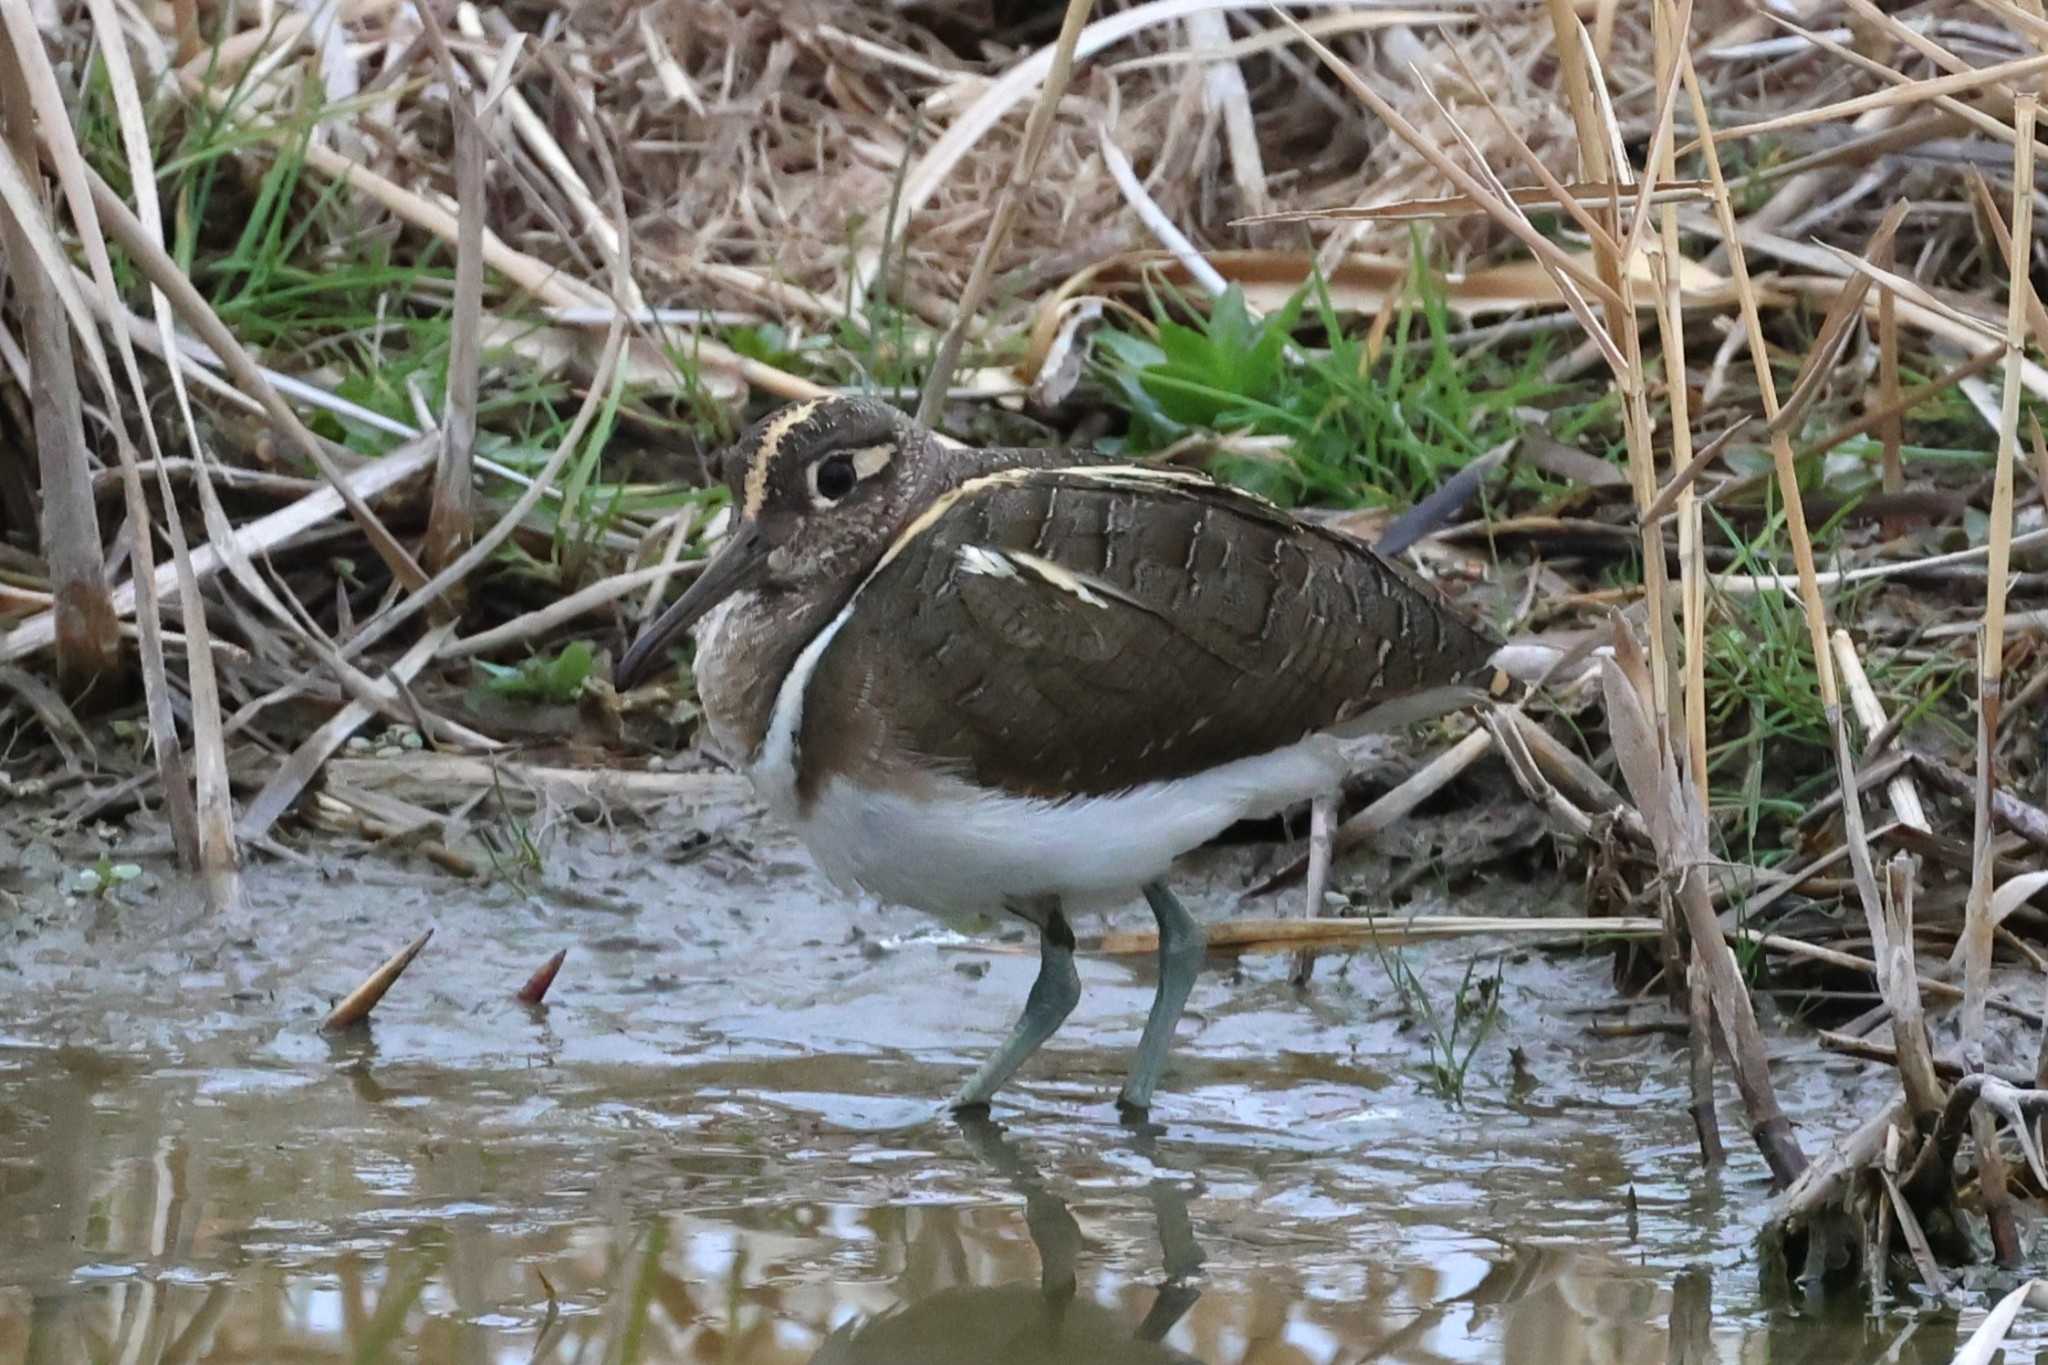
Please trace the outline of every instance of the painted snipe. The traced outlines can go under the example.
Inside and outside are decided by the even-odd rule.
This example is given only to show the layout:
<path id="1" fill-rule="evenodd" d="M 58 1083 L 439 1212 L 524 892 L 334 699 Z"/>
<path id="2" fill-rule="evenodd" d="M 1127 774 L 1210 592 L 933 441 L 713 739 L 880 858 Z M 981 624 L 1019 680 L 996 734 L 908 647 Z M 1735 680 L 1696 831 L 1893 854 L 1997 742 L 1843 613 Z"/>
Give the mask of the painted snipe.
<path id="1" fill-rule="evenodd" d="M 1204 951 L 1204 932 L 1163 882 L 1173 860 L 1231 825 L 1335 792 L 1344 774 L 1337 740 L 1482 678 L 1496 643 L 1364 545 L 1194 473 L 1118 464 L 1060 451 L 947 449 L 927 430 L 876 401 L 837 399 L 788 406 L 752 428 L 723 458 L 736 516 L 723 548 L 617 664 L 622 691 L 655 672 L 683 631 L 698 625 L 694 672 L 710 736 L 839 886 L 942 915 L 1006 911 L 1039 929 L 1041 968 L 1013 1034 L 957 1092 L 955 1107 L 982 1106 L 1065 1019 L 1080 997 L 1068 913 L 1144 895 L 1159 925 L 1159 985 L 1120 1100 L 1128 1111 L 1148 1108 Z"/>

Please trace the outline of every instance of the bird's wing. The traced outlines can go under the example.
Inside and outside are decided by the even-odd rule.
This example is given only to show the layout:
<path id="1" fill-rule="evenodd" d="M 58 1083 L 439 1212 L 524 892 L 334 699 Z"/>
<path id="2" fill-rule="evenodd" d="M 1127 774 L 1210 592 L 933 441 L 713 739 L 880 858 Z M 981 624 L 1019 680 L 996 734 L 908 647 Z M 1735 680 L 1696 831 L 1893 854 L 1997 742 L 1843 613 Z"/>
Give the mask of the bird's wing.
<path id="1" fill-rule="evenodd" d="M 1112 792 L 1280 748 L 1402 695 L 1475 677 L 1495 644 L 1365 546 L 1197 475 L 1124 466 L 1005 470 L 973 480 L 943 498 L 902 534 L 857 594 L 813 673 L 809 694 L 859 698 L 864 719 L 826 732 L 807 722 L 801 740 L 805 770 L 821 772 L 903 751 L 995 790 L 1048 796 Z"/>

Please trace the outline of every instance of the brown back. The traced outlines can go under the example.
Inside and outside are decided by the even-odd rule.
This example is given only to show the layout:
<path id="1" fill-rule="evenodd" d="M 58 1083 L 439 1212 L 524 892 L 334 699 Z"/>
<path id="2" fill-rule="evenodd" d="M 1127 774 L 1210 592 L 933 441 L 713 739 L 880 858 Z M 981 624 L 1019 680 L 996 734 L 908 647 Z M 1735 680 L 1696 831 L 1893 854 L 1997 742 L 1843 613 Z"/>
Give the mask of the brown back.
<path id="1" fill-rule="evenodd" d="M 1422 586 L 1360 544 L 1198 476 L 1113 466 L 1005 470 L 970 481 L 904 534 L 854 599 L 851 614 L 821 658 L 807 694 L 801 785 L 853 764 L 941 768 L 994 790 L 1047 797 L 1110 793 L 1281 748 L 1382 702 L 1428 687 L 1479 679 L 1495 644 Z M 807 717 L 853 716 L 831 726 Z"/>

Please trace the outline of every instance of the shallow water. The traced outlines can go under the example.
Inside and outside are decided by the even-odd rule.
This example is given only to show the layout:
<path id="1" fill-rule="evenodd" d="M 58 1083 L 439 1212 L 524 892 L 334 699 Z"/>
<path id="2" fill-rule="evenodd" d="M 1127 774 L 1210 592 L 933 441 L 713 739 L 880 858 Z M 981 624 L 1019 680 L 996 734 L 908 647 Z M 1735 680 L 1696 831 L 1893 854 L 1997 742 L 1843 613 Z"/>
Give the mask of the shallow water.
<path id="1" fill-rule="evenodd" d="M 915 914 L 848 907 L 815 880 L 794 848 L 747 824 L 712 839 L 558 829 L 529 887 L 476 886 L 371 855 L 251 870 L 245 923 L 209 928 L 151 877 L 105 901 L 55 896 L 63 859 L 32 848 L 0 904 L 0 1093 L 0 1361 L 833 1361 L 1576 1362 L 1949 1360 L 1977 1316 L 1762 1303 L 1752 1245 L 1765 1185 L 1731 1093 L 1724 1102 L 1729 1167 L 1701 1174 L 1672 1039 L 1593 1039 L 1568 1008 L 1612 999 L 1605 958 L 1516 953 L 1503 966 L 1500 1019 L 1453 1104 L 1423 1078 L 1430 1048 L 1373 956 L 1326 960 L 1306 997 L 1287 986 L 1284 956 L 1214 962 L 1199 984 L 1150 1130 L 1122 1126 L 1110 1103 L 1151 991 L 1143 963 L 1088 959 L 1081 1008 L 986 1125 L 960 1125 L 937 1102 L 1006 1027 L 1028 986 L 1036 956 L 967 945 Z M 1887 1083 L 1850 1065 L 1791 1060 L 1779 1080 L 1809 1152 L 1871 1105 Z M 331 1041 L 316 1030 L 325 1009 L 382 957 L 428 925 L 437 937 L 363 1032 Z M 1433 1000 L 1447 1007 L 1477 946 L 1408 950 Z M 1198 914 L 1229 914 L 1242 869 L 1217 854 L 1189 882 Z M 556 947 L 571 953 L 545 1009 L 519 1007 L 510 993 Z"/>

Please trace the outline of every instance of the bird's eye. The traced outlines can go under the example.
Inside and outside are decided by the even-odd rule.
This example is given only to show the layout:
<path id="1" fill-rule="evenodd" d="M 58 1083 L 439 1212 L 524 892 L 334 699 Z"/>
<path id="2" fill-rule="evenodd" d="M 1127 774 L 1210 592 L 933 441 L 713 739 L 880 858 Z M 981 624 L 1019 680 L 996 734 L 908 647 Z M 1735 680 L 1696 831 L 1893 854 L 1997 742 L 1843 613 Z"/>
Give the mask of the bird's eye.
<path id="1" fill-rule="evenodd" d="M 834 455 L 819 462 L 813 469 L 814 486 L 818 497 L 829 502 L 836 502 L 851 492 L 859 478 L 853 460 L 847 455 Z"/>

